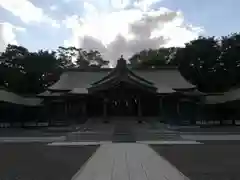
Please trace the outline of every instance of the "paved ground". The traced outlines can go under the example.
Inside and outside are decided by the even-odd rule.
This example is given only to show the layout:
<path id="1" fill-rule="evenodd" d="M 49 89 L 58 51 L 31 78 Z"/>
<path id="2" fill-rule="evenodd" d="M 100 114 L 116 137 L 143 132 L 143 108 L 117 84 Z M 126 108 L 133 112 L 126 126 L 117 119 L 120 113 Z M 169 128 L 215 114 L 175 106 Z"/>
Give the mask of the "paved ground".
<path id="1" fill-rule="evenodd" d="M 0 179 L 3 180 L 41 180 L 70 180 L 71 178 L 78 170 L 82 165 L 96 150 L 97 146 L 78 146 L 70 147 L 46 146 L 45 144 L 35 143 L 29 143 L 15 144 L 9 143 L 11 144 L 0 144 Z"/>
<path id="2" fill-rule="evenodd" d="M 208 141 L 203 143 L 205 145 L 152 145 L 153 149 L 175 166 L 182 172 L 192 180 L 240 180 L 240 173 L 239 169 L 240 165 L 240 154 L 239 156 L 240 148 L 240 141 Z"/>
<path id="3" fill-rule="evenodd" d="M 228 140 L 231 141 L 236 140 L 234 141 L 239 140 L 240 140 L 240 134 L 186 134 L 188 135 L 184 134 L 186 135 L 181 135 L 181 138 L 187 140 L 204 141 L 224 141 Z"/>
<path id="4" fill-rule="evenodd" d="M 199 129 L 200 135 L 189 129 L 188 134 L 182 134 L 177 131 L 168 131 L 163 126 L 159 129 L 137 124 L 135 123 L 128 127 L 99 124 L 90 125 L 90 130 L 86 131 L 83 129 L 69 133 L 69 129 L 65 130 L 54 129 L 48 130 L 13 130 L 1 129 L 0 134 L 0 142 L 4 142 L 4 139 L 12 142 L 6 144 L 0 143 L 0 179 L 7 180 L 19 175 L 19 180 L 43 180 L 54 179 L 61 180 L 70 179 L 80 168 L 96 149 L 97 145 L 102 144 L 95 158 L 91 158 L 87 166 L 90 167 L 92 173 L 88 170 L 82 171 L 75 176 L 77 180 L 86 179 L 85 176 L 96 173 L 95 179 L 114 180 L 143 180 L 147 179 L 181 180 L 178 170 L 183 173 L 192 180 L 240 180 L 240 174 L 239 170 L 240 164 L 240 135 L 237 133 L 233 135 L 231 129 L 225 128 L 216 131 Z M 155 154 L 146 144 L 157 144 L 152 146 L 160 155 Z M 141 141 L 137 143 L 111 143 L 114 142 L 122 142 L 124 141 Z M 18 138 L 30 143 L 14 143 L 12 141 L 19 142 Z M 46 142 L 46 143 L 32 143 L 31 138 L 35 139 L 40 142 Z M 102 172 L 108 172 L 108 174 L 103 175 Z M 170 163 L 164 160 L 163 157 L 167 159 Z M 171 177 L 171 173 L 177 175 Z M 51 146 L 46 145 L 47 141 Z M 124 165 L 129 167 L 124 169 Z M 114 169 L 109 168 L 114 166 Z M 215 134 L 210 136 L 213 132 Z M 173 167 L 176 166 L 177 170 Z"/>
<path id="5" fill-rule="evenodd" d="M 194 127 L 190 128 L 188 127 L 184 127 L 178 128 L 178 131 L 181 132 L 186 133 L 188 132 L 193 133 L 191 132 L 198 133 L 227 133 L 231 134 L 232 133 L 236 134 L 237 132 L 239 135 L 240 131 L 240 126 L 231 126 L 227 127 L 227 126 L 225 127 L 217 126 L 214 126 L 210 127 Z"/>
<path id="6" fill-rule="evenodd" d="M 75 180 L 89 180 L 84 177 L 95 175 L 95 179 L 98 179 L 110 180 L 143 180 L 162 179 L 166 180 L 166 176 L 170 180 L 180 180 L 182 176 L 177 177 L 181 172 L 191 180 L 240 180 L 240 174 L 239 170 L 240 164 L 240 141 L 201 141 L 205 144 L 165 145 L 150 145 L 161 156 L 156 156 L 147 145 L 132 143 L 109 143 L 103 144 L 94 157 L 91 158 L 85 167 L 81 169 L 80 173 L 76 174 L 80 169 L 84 162 L 94 153 L 97 146 L 82 146 L 81 144 L 74 146 L 48 146 L 42 143 L 14 143 L 0 144 L 0 179 L 6 180 L 13 179 L 17 176 L 19 180 L 49 180 L 47 179 L 70 180 L 75 174 Z M 163 158 L 167 160 L 166 162 Z"/>
<path id="7" fill-rule="evenodd" d="M 69 133 L 69 129 L 67 126 L 64 131 L 64 128 L 54 128 L 56 129 L 50 128 L 30 128 L 26 129 L 18 128 L 1 128 L 0 131 L 0 137 L 41 137 L 60 136 L 67 135 L 65 134 Z"/>
<path id="8" fill-rule="evenodd" d="M 74 180 L 188 180 L 188 178 L 186 177 L 173 166 L 168 162 L 162 158 L 148 146 L 143 144 L 131 143 L 115 143 L 111 144 L 106 144 L 101 146 L 94 155 L 83 168 L 79 170 L 79 171 L 73 179 Z"/>

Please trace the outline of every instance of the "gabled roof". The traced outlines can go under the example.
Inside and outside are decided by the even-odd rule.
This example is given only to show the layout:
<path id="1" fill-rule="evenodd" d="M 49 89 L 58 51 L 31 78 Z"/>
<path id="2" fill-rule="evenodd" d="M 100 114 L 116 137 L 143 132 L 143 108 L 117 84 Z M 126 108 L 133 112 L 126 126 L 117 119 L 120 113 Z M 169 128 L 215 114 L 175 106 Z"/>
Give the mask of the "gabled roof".
<path id="1" fill-rule="evenodd" d="M 169 93 L 179 89 L 187 89 L 194 88 L 195 86 L 186 81 L 181 75 L 177 68 L 159 68 L 157 69 L 131 69 L 127 74 L 127 79 L 125 76 L 125 80 L 129 80 L 132 82 L 136 82 L 141 84 L 144 86 L 156 87 L 161 93 L 161 90 L 169 92 Z M 117 68 L 111 69 L 86 69 L 85 70 L 81 69 L 72 69 L 63 73 L 60 78 L 59 81 L 52 85 L 49 89 L 51 91 L 71 91 L 76 88 L 82 88 L 86 89 L 92 86 L 108 81 L 112 78 L 114 79 L 114 74 Z"/>
<path id="2" fill-rule="evenodd" d="M 0 102 L 3 102 L 15 104 L 27 106 L 39 106 L 41 104 L 42 100 L 43 99 L 37 98 L 32 98 L 20 96 L 14 93 L 8 91 L 4 89 L 0 89 Z"/>
<path id="3" fill-rule="evenodd" d="M 128 68 L 125 60 L 121 57 L 118 61 L 116 68 L 113 69 L 109 74 L 98 81 L 93 83 L 89 89 L 88 87 L 89 92 L 95 91 L 99 89 L 100 90 L 105 89 L 112 85 L 114 85 L 114 86 L 123 82 L 130 84 L 137 87 L 152 91 L 152 92 L 156 92 L 157 89 L 152 82 L 150 82 L 138 76 L 130 70 Z"/>

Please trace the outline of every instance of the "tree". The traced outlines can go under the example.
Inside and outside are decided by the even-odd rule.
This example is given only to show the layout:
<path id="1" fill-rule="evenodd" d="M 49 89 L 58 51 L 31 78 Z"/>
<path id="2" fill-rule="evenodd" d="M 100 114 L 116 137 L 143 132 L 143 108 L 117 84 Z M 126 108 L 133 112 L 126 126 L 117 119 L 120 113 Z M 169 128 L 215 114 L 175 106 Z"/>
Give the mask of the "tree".
<path id="1" fill-rule="evenodd" d="M 8 87 L 8 89 L 15 91 L 21 91 L 19 90 L 24 87 L 21 86 L 24 80 L 23 75 L 24 77 L 23 70 L 23 66 L 21 66 L 21 60 L 26 57 L 29 53 L 29 51 L 25 48 L 21 46 L 12 45 L 8 45 L 5 50 L 6 51 L 2 52 L 0 57 L 1 63 L 1 74 L 2 74 L 4 79 L 0 80 L 2 81 L 4 85 Z"/>
<path id="2" fill-rule="evenodd" d="M 218 40 L 215 39 L 215 37 L 200 37 L 199 39 L 195 40 L 192 41 L 186 44 L 185 48 L 178 49 L 175 56 L 175 60 L 179 65 L 179 69 L 182 75 L 193 84 L 194 84 L 200 89 L 204 91 L 214 91 L 218 89 L 218 87 L 222 86 L 221 82 L 216 81 L 217 75 L 216 77 L 218 68 L 216 68 L 219 63 L 220 48 Z"/>
<path id="3" fill-rule="evenodd" d="M 132 67 L 149 67 L 147 68 L 166 66 L 174 66 L 178 65 L 173 61 L 173 58 L 175 54 L 176 48 L 161 48 L 153 50 L 155 49 L 144 50 L 140 52 L 133 55 L 129 60 Z"/>
<path id="4" fill-rule="evenodd" d="M 61 66 L 62 62 L 57 59 L 56 56 L 56 52 L 52 51 L 46 51 L 40 50 L 37 52 L 33 52 L 29 53 L 26 57 L 22 59 L 21 64 L 23 68 L 24 73 L 27 84 L 28 82 L 27 88 L 28 86 L 27 91 L 30 92 L 35 92 L 35 93 L 43 91 L 43 90 L 57 80 L 62 67 Z M 56 77 L 55 81 L 52 76 L 54 73 Z"/>
<path id="5" fill-rule="evenodd" d="M 238 33 L 233 33 L 235 34 L 230 34 L 232 35 L 222 37 L 221 42 L 221 49 L 220 62 L 224 72 L 225 72 L 225 76 L 224 80 L 227 81 L 230 86 L 240 84 L 240 40 L 240 34 Z"/>
<path id="6" fill-rule="evenodd" d="M 45 51 L 41 50 L 37 52 L 29 52 L 25 47 L 13 45 L 8 45 L 5 51 L 1 53 L 0 59 L 1 65 L 0 63 L 1 77 L 1 84 L 5 85 L 10 90 L 17 93 L 22 93 L 27 94 L 32 93 L 36 94 L 44 90 L 48 86 L 54 82 L 59 74 L 61 68 L 60 64 L 62 63 L 56 57 L 56 52 Z M 53 78 L 53 73 L 56 78 Z"/>
<path id="7" fill-rule="evenodd" d="M 73 64 L 74 57 L 76 57 L 78 53 L 78 49 L 74 47 L 65 47 L 59 46 L 57 50 L 57 54 L 56 52 L 57 58 L 59 63 L 58 66 L 63 69 L 75 67 L 74 62 Z"/>
<path id="8" fill-rule="evenodd" d="M 87 51 L 80 48 L 79 50 L 78 48 L 78 54 L 77 58 L 76 63 L 78 67 L 83 68 L 94 67 L 101 68 L 108 65 L 109 63 L 109 61 L 104 60 L 100 52 L 95 50 L 93 50 Z"/>
<path id="9" fill-rule="evenodd" d="M 82 68 L 88 68 L 90 65 L 90 61 L 88 57 L 88 55 L 86 51 L 82 49 L 78 49 L 78 52 L 76 61 L 77 67 Z"/>
<path id="10" fill-rule="evenodd" d="M 90 62 L 90 64 L 88 65 L 98 67 L 100 68 L 104 66 L 107 66 L 109 63 L 109 61 L 104 60 L 102 56 L 99 51 L 94 50 L 90 50 L 86 55 L 88 59 Z"/>

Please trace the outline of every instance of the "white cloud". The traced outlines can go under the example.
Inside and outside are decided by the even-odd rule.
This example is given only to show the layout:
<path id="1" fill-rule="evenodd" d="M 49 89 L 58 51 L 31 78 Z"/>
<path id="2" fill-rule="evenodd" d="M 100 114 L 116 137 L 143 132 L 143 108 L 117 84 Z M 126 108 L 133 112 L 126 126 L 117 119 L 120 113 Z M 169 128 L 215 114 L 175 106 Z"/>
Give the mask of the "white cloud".
<path id="1" fill-rule="evenodd" d="M 24 28 L 12 25 L 12 24 L 6 22 L 4 23 L 0 23 L 0 52 L 2 52 L 8 44 L 13 44 L 17 45 L 18 43 L 16 39 L 16 36 L 15 31 L 19 31 L 24 32 L 25 30 Z"/>
<path id="2" fill-rule="evenodd" d="M 58 8 L 58 6 L 56 5 L 52 5 L 49 7 L 51 11 L 56 11 Z"/>
<path id="3" fill-rule="evenodd" d="M 81 18 L 77 15 L 67 17 L 64 23 L 66 27 L 71 29 L 72 33 L 72 37 L 64 42 L 67 47 L 71 45 L 88 49 L 98 49 L 103 54 L 105 59 L 109 60 L 113 63 L 119 58 L 121 54 L 126 58 L 130 57 L 131 55 L 144 49 L 172 46 L 183 46 L 188 41 L 198 37 L 203 30 L 202 28 L 193 26 L 193 25 L 185 23 L 184 17 L 182 12 L 178 12 L 172 11 L 166 8 L 159 8 L 157 11 L 150 8 L 152 4 L 157 2 L 157 0 L 143 0 L 134 3 L 134 8 L 130 9 L 120 9 L 111 11 L 101 12 L 89 1 L 84 3 L 85 13 Z"/>
<path id="4" fill-rule="evenodd" d="M 14 15 L 18 17 L 25 23 L 29 23 L 36 22 L 38 23 L 42 22 L 50 24 L 54 27 L 58 27 L 56 24 L 58 23 L 50 17 L 46 15 L 42 9 L 38 7 L 37 7 L 29 1 L 27 0 L 0 0 L 0 6 L 5 9 L 9 11 Z"/>
<path id="5" fill-rule="evenodd" d="M 150 6 L 154 4 L 155 3 L 163 1 L 161 0 L 136 0 L 133 4 L 136 8 L 140 8 L 143 12 L 144 10 L 144 12 L 149 10 Z"/>
<path id="6" fill-rule="evenodd" d="M 128 6 L 129 4 L 130 6 L 131 1 L 129 0 L 110 0 L 110 1 L 112 8 L 117 9 L 122 9 Z"/>

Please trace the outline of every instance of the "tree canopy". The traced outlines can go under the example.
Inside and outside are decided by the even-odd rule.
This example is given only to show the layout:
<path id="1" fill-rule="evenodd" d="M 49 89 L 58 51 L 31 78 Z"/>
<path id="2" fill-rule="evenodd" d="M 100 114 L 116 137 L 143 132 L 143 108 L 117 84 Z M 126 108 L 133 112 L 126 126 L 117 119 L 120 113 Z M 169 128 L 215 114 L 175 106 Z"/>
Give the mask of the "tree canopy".
<path id="1" fill-rule="evenodd" d="M 57 81 L 62 71 L 68 68 L 84 68 L 95 67 L 100 68 L 108 64 L 108 61 L 104 60 L 101 55 L 98 51 L 87 51 L 73 47 L 59 47 L 56 51 L 40 50 L 36 52 L 30 52 L 27 48 L 20 46 L 12 45 L 8 45 L 5 50 L 5 51 L 0 54 L 0 86 L 6 86 L 10 90 L 14 92 L 26 94 L 35 94 L 43 91 L 47 87 Z"/>
<path id="2" fill-rule="evenodd" d="M 235 33 L 220 38 L 212 37 L 200 37 L 197 39 L 189 42 L 185 44 L 185 47 L 181 48 L 171 47 L 173 48 L 162 48 L 154 50 L 150 49 L 148 50 L 144 50 L 134 55 L 129 59 L 132 66 L 137 67 L 149 67 L 151 68 L 165 66 L 177 66 L 184 77 L 186 79 L 198 87 L 199 90 L 206 92 L 218 92 L 225 91 L 232 87 L 240 84 L 240 34 Z"/>
<path id="3" fill-rule="evenodd" d="M 186 43 L 185 47 L 176 47 L 153 49 L 145 49 L 129 58 L 129 66 L 133 68 L 139 67 L 144 68 L 156 68 L 164 66 L 177 66 L 180 72 L 186 80 L 197 86 L 199 90 L 207 92 L 225 91 L 232 87 L 240 84 L 240 33 L 234 33 L 220 38 L 212 37 L 200 37 L 197 39 Z M 5 50 L 6 51 L 0 53 L 0 86 L 5 86 L 10 90 L 14 92 L 26 94 L 35 94 L 44 91 L 44 89 L 58 80 L 59 76 L 63 70 L 70 68 L 101 68 L 106 66 L 110 63 L 102 57 L 101 53 L 95 50 L 91 50 L 87 51 L 81 48 L 69 47 L 59 47 L 56 51 L 40 50 L 36 52 L 32 52 L 22 46 L 8 45 Z"/>

